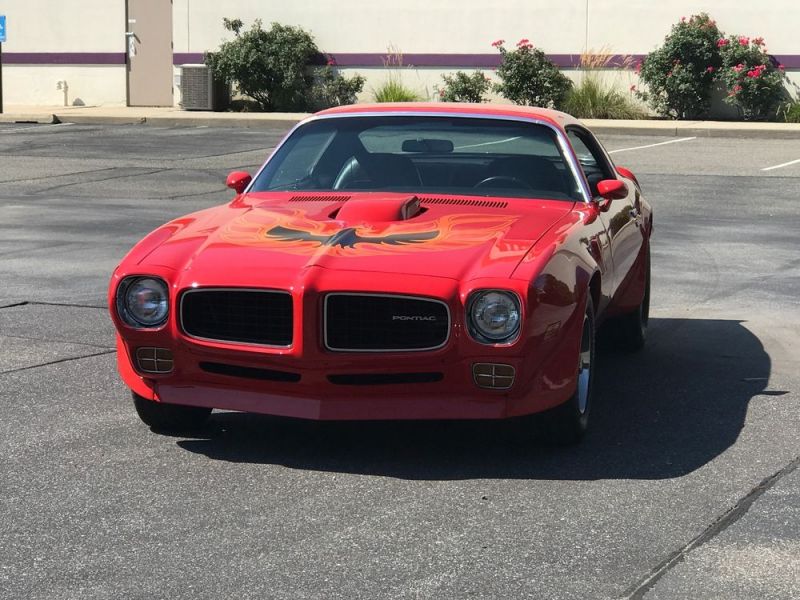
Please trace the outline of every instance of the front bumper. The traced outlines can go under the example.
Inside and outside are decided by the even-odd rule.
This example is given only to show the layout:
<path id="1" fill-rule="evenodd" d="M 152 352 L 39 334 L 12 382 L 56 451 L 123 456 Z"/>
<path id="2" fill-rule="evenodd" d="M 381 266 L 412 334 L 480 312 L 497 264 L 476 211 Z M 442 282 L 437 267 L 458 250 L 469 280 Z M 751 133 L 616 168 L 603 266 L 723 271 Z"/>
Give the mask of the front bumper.
<path id="1" fill-rule="evenodd" d="M 575 350 L 568 341 L 568 330 L 559 339 L 542 335 L 523 307 L 523 328 L 518 340 L 508 345 L 487 346 L 474 341 L 466 331 L 463 306 L 472 289 L 496 286 L 501 282 L 474 282 L 470 289 L 451 279 L 409 276 L 384 278 L 371 274 L 338 273 L 332 272 L 317 273 L 313 285 L 285 286 L 292 291 L 296 317 L 293 346 L 286 348 L 267 348 L 194 339 L 185 335 L 178 325 L 174 309 L 166 326 L 157 331 L 136 331 L 118 323 L 118 367 L 125 383 L 140 396 L 162 402 L 321 420 L 446 419 L 498 419 L 547 410 L 567 400 L 575 390 Z M 322 304 L 327 293 L 336 291 L 369 292 L 379 289 L 383 293 L 424 296 L 446 300 L 451 312 L 451 334 L 444 348 L 422 352 L 351 353 L 326 351 L 321 339 Z M 472 368 L 478 363 L 493 363 L 513 366 L 516 380 L 509 389 L 500 390 L 480 388 L 475 381 Z M 172 353 L 175 369 L 167 374 L 149 374 L 138 371 L 133 360 L 139 347 L 168 348 Z M 521 298 L 526 298 L 526 289 L 516 289 Z"/>

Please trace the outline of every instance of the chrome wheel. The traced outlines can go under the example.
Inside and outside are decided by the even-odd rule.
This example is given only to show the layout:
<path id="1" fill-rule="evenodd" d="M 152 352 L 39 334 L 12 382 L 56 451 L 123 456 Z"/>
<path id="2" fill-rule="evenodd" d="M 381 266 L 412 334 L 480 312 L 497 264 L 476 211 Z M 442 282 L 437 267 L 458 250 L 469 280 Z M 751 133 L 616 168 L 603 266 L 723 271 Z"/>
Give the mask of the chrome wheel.
<path id="1" fill-rule="evenodd" d="M 577 391 L 578 409 L 581 415 L 587 412 L 589 401 L 592 363 L 592 324 L 588 315 L 584 315 L 582 334 L 578 365 L 578 387 Z"/>

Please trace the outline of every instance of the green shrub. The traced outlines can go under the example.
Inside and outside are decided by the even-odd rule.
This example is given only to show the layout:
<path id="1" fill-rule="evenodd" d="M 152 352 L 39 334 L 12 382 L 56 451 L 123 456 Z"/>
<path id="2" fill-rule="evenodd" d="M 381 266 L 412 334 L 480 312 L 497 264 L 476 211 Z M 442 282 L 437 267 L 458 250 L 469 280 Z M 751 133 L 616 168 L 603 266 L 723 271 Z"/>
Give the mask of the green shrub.
<path id="1" fill-rule="evenodd" d="M 698 118 L 708 112 L 716 73 L 721 65 L 721 56 L 717 43 L 721 35 L 715 23 L 705 12 L 673 25 L 662 46 L 646 56 L 640 66 L 639 75 L 642 82 L 646 84 L 648 90 L 638 92 L 638 96 L 649 103 L 657 113 L 671 118 L 684 119 Z"/>
<path id="2" fill-rule="evenodd" d="M 381 85 L 377 89 L 373 89 L 373 97 L 376 102 L 412 102 L 421 100 L 420 95 L 412 89 L 405 86 L 402 82 L 402 74 L 405 68 L 402 51 L 393 46 L 389 46 L 387 55 L 383 60 L 384 66 L 388 73 L 387 80 Z"/>
<path id="3" fill-rule="evenodd" d="M 459 71 L 452 75 L 442 75 L 445 86 L 439 90 L 439 95 L 441 100 L 447 102 L 456 102 L 479 103 L 486 101 L 485 95 L 489 90 L 491 86 L 491 80 L 480 71 L 475 71 L 472 75 Z"/>
<path id="4" fill-rule="evenodd" d="M 308 66 L 320 54 L 311 35 L 300 28 L 272 23 L 270 30 L 263 30 L 261 20 L 256 20 L 249 30 L 242 31 L 243 24 L 241 20 L 224 19 L 224 27 L 235 34 L 234 39 L 223 43 L 215 53 L 206 53 L 205 61 L 215 74 L 238 88 L 239 92 L 254 99 L 263 111 L 305 111 L 313 79 Z"/>
<path id="5" fill-rule="evenodd" d="M 800 100 L 793 100 L 783 104 L 778 111 L 778 116 L 782 121 L 790 123 L 800 123 Z"/>
<path id="6" fill-rule="evenodd" d="M 420 100 L 419 95 L 411 89 L 406 87 L 398 80 L 390 78 L 376 89 L 372 90 L 375 102 L 412 102 Z"/>
<path id="7" fill-rule="evenodd" d="M 356 103 L 357 96 L 363 89 L 365 78 L 358 74 L 348 79 L 333 69 L 330 60 L 328 65 L 316 71 L 309 103 L 310 109 L 314 111 L 332 107 Z"/>
<path id="8" fill-rule="evenodd" d="M 775 115 L 777 108 L 788 96 L 784 83 L 786 78 L 781 65 L 775 66 L 764 48 L 764 38 L 750 38 L 742 36 L 729 36 L 718 40 L 722 59 L 722 66 L 719 75 L 726 87 L 728 93 L 725 101 L 737 107 L 745 119 L 763 119 Z"/>
<path id="9" fill-rule="evenodd" d="M 516 104 L 552 108 L 560 108 L 572 84 L 546 56 L 542 50 L 534 47 L 527 39 L 518 41 L 516 50 L 510 51 L 505 48 L 503 39 L 491 44 L 501 52 L 502 60 L 496 74 L 503 82 L 495 86 L 496 91 Z"/>
<path id="10" fill-rule="evenodd" d="M 612 85 L 608 85 L 604 78 L 605 73 L 612 67 L 621 66 L 625 68 L 630 65 L 631 59 L 627 57 L 619 64 L 615 64 L 615 58 L 607 46 L 599 52 L 588 51 L 581 54 L 580 67 L 583 71 L 583 77 L 580 83 L 572 88 L 568 94 L 563 106 L 564 111 L 578 118 L 623 119 L 641 119 L 647 116 L 646 111 L 637 104 L 630 96 L 618 90 Z M 635 91 L 635 86 L 631 86 L 631 92 Z"/>
<path id="11" fill-rule="evenodd" d="M 577 118 L 590 119 L 644 119 L 648 114 L 630 99 L 626 94 L 604 84 L 596 74 L 587 74 L 579 85 L 572 88 L 563 105 L 563 110 Z"/>

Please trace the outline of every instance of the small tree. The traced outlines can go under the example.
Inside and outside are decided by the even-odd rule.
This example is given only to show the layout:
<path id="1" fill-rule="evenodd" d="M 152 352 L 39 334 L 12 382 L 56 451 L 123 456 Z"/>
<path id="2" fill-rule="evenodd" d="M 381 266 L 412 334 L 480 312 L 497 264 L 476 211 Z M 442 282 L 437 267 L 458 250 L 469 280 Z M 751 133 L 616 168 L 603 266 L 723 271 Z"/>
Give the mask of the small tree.
<path id="1" fill-rule="evenodd" d="M 718 41 L 722 57 L 722 68 L 719 74 L 728 91 L 725 101 L 737 107 L 745 119 L 762 119 L 774 115 L 779 105 L 789 97 L 784 85 L 785 76 L 782 66 L 774 64 L 764 47 L 764 38 L 749 38 L 741 36 L 729 36 Z"/>
<path id="2" fill-rule="evenodd" d="M 717 43 L 720 38 L 720 32 L 715 22 L 705 12 L 687 19 L 682 18 L 680 22 L 673 25 L 662 46 L 646 56 L 639 68 L 640 80 L 646 84 L 648 90 L 638 92 L 639 97 L 648 102 L 656 112 L 664 116 L 680 119 L 696 118 L 708 112 L 712 90 L 717 71 L 722 63 Z"/>
<path id="3" fill-rule="evenodd" d="M 300 28 L 272 23 L 270 30 L 263 30 L 261 20 L 256 20 L 249 30 L 242 32 L 243 22 L 238 19 L 223 19 L 225 28 L 234 33 L 235 38 L 222 44 L 217 52 L 205 54 L 205 61 L 215 74 L 229 83 L 235 84 L 241 93 L 254 99 L 263 111 L 292 111 L 305 110 L 313 78 L 307 66 L 319 55 L 319 51 L 311 35 Z"/>
<path id="4" fill-rule="evenodd" d="M 496 91 L 516 104 L 559 109 L 572 86 L 571 80 L 561 73 L 558 68 L 547 58 L 542 50 L 534 47 L 527 39 L 522 39 L 517 44 L 516 50 L 510 51 L 505 48 L 503 39 L 491 44 L 501 52 L 502 61 L 496 72 L 502 83 L 495 86 Z"/>
<path id="5" fill-rule="evenodd" d="M 485 95 L 489 90 L 491 86 L 491 80 L 480 71 L 475 71 L 471 76 L 461 70 L 452 75 L 443 75 L 442 78 L 445 84 L 443 88 L 439 90 L 439 95 L 441 100 L 447 102 L 457 102 L 480 103 L 486 101 Z"/>

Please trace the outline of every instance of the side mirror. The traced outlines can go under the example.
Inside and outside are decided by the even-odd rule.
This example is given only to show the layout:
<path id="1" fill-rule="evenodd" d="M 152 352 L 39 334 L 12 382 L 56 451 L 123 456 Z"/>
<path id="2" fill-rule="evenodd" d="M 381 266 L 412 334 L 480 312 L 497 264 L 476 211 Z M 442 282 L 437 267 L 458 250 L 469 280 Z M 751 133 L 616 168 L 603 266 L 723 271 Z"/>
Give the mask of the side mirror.
<path id="1" fill-rule="evenodd" d="M 237 194 L 241 194 L 249 184 L 253 177 L 249 173 L 241 171 L 234 171 L 228 175 L 226 182 L 226 186 L 236 191 Z"/>
<path id="2" fill-rule="evenodd" d="M 635 175 L 628 169 L 624 167 L 616 167 L 617 172 L 622 176 L 626 178 L 631 180 L 638 185 L 640 185 Z"/>
<path id="3" fill-rule="evenodd" d="M 623 181 L 615 179 L 608 179 L 606 180 L 601 180 L 597 185 L 598 194 L 603 198 L 607 200 L 612 200 L 625 198 L 628 194 L 628 190 L 627 186 Z"/>

